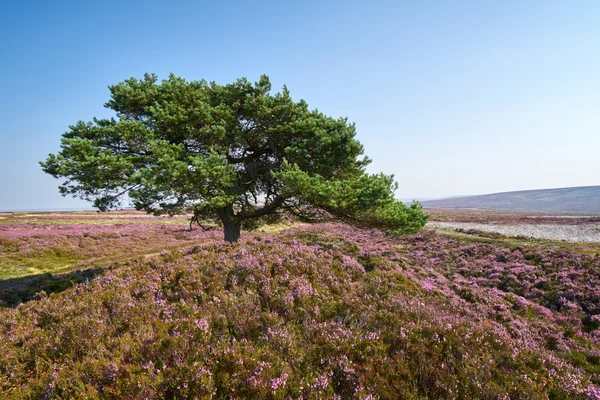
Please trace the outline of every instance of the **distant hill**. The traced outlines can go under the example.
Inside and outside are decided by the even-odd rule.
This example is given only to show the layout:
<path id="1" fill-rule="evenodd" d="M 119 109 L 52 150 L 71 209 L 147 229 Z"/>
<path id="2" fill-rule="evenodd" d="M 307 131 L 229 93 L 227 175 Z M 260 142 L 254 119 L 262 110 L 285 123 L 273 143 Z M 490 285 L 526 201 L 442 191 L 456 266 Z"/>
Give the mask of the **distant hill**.
<path id="1" fill-rule="evenodd" d="M 423 201 L 423 206 L 427 208 L 464 208 L 510 210 L 520 211 L 554 213 L 573 213 L 600 214 L 600 186 L 581 187 L 535 190 L 517 191 L 465 197 Z"/>

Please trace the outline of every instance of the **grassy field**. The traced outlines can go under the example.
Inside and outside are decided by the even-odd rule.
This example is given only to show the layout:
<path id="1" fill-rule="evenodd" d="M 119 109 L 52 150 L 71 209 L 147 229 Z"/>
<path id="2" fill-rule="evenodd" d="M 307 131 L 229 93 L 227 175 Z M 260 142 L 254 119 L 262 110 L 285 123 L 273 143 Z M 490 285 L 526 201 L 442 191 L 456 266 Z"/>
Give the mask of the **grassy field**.
<path id="1" fill-rule="evenodd" d="M 250 233 L 244 231 L 240 244 L 223 244 L 221 231 L 190 230 L 185 218 L 153 218 L 138 213 L 1 214 L 0 232 L 0 378 L 0 398 L 259 398 L 272 399 L 305 398 L 457 399 L 470 398 L 584 399 L 600 398 L 600 244 L 509 237 L 484 231 L 426 230 L 419 234 L 395 238 L 375 230 L 360 230 L 341 224 L 285 224 Z M 526 216 L 436 213 L 431 220 L 511 223 Z"/>
<path id="2" fill-rule="evenodd" d="M 158 218 L 135 213 L 126 214 L 120 213 L 100 215 L 89 213 L 57 214 L 48 213 L 32 214 L 3 214 L 0 224 L 0 279 L 15 278 L 49 272 L 64 272 L 82 267 L 111 264 L 115 261 L 126 259 L 154 252 L 205 236 L 200 230 L 190 231 L 188 223 L 184 218 Z"/>
<path id="3" fill-rule="evenodd" d="M 185 217 L 159 218 L 136 212 L 113 212 L 101 214 L 93 212 L 74 212 L 70 213 L 0 213 L 0 304 L 13 305 L 24 299 L 30 299 L 40 290 L 52 291 L 61 290 L 88 279 L 118 263 L 138 258 L 142 258 L 191 243 L 220 239 L 219 232 L 203 232 L 200 228 L 189 231 L 189 223 Z"/>
<path id="4" fill-rule="evenodd" d="M 87 280 L 106 269 L 127 261 L 147 258 L 188 245 L 200 242 L 207 243 L 220 242 L 222 235 L 218 227 L 207 225 L 215 230 L 204 231 L 195 225 L 191 230 L 186 216 L 158 217 L 133 211 L 104 213 L 91 212 L 49 213 L 0 213 L 0 305 L 14 305 L 25 299 L 31 299 L 39 291 L 58 291 Z M 289 225 L 284 223 L 279 226 L 264 226 L 260 231 L 276 231 Z"/>

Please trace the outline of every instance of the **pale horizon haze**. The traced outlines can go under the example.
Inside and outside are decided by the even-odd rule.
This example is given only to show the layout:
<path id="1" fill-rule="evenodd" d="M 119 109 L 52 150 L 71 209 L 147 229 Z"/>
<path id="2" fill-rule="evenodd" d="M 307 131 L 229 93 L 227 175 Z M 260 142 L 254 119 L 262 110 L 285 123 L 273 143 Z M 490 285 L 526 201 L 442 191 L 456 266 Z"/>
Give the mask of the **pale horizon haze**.
<path id="1" fill-rule="evenodd" d="M 21 1 L 0 4 L 0 172 L 0 211 L 90 207 L 88 203 L 58 195 L 58 181 L 42 172 L 38 162 L 60 149 L 60 136 L 79 120 L 114 116 L 102 105 L 109 100 L 108 86 L 148 72 L 165 79 L 170 72 L 190 80 L 210 80 L 225 84 L 245 76 L 252 81 L 267 73 L 276 92 L 286 84 L 295 100 L 305 99 L 310 106 L 334 117 L 346 117 L 357 125 L 358 138 L 372 162 L 367 171 L 394 174 L 399 186 L 397 198 L 420 199 L 537 189 L 600 185 L 600 1 L 507 1 L 409 2 L 311 1 L 290 3 L 270 1 L 174 2 L 63 2 Z"/>

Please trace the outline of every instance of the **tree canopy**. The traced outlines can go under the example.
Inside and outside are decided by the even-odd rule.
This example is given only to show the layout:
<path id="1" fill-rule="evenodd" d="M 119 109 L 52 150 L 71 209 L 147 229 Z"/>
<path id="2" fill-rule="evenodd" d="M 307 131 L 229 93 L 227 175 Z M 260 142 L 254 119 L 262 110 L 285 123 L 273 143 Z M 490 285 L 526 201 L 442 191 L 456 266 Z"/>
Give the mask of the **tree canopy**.
<path id="1" fill-rule="evenodd" d="M 104 106 L 116 112 L 116 117 L 76 123 L 62 137 L 61 150 L 40 163 L 44 171 L 66 181 L 58 187 L 62 195 L 72 195 L 90 201 L 101 211 L 119 207 L 126 194 L 136 209 L 159 214 L 190 213 L 197 223 L 210 217 L 223 223 L 225 240 L 232 242 L 239 240 L 241 226 L 253 226 L 259 221 L 282 212 L 287 212 L 312 220 L 339 219 L 364 226 L 378 227 L 393 233 L 415 232 L 424 226 L 427 218 L 418 203 L 407 206 L 393 198 L 397 186 L 392 176 L 365 173 L 365 167 L 371 162 L 363 153 L 363 146 L 355 139 L 356 127 L 345 119 L 330 118 L 317 110 L 310 110 L 305 101 L 294 102 L 285 86 L 280 93 L 272 94 L 269 78 L 263 75 L 254 85 L 245 78 L 225 85 L 204 81 L 189 81 L 173 75 L 159 82 L 155 74 L 146 74 L 143 79 L 132 78 L 110 87 L 111 98 Z"/>

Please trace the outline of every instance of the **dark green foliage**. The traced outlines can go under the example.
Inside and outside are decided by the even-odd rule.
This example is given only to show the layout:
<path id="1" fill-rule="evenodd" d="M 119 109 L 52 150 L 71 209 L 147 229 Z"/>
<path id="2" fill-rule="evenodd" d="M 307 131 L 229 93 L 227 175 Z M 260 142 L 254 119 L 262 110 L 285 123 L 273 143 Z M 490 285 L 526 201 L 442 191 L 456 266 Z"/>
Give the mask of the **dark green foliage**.
<path id="1" fill-rule="evenodd" d="M 344 119 L 333 119 L 315 110 L 311 111 L 305 101 L 293 102 L 286 87 L 281 93 L 272 94 L 269 79 L 263 75 L 255 85 L 243 79 L 227 85 L 197 81 L 189 82 L 173 75 L 159 83 L 155 75 L 146 74 L 142 80 L 132 78 L 111 87 L 111 98 L 105 105 L 117 113 L 117 118 L 79 122 L 63 135 L 61 150 L 57 155 L 52 154 L 41 164 L 45 172 L 66 180 L 59 188 L 63 195 L 73 195 L 91 201 L 100 211 L 118 207 L 126 193 L 137 209 L 160 214 L 193 213 L 192 223 L 208 219 L 220 220 L 224 227 L 226 241 L 237 241 L 241 227 L 254 227 L 261 217 L 286 211 L 311 219 L 341 219 L 367 226 L 377 226 L 394 233 L 416 232 L 426 223 L 426 217 L 417 203 L 408 208 L 392 196 L 396 186 L 392 176 L 365 174 L 365 167 L 370 161 L 363 153 L 363 147 L 355 138 L 355 127 Z"/>

